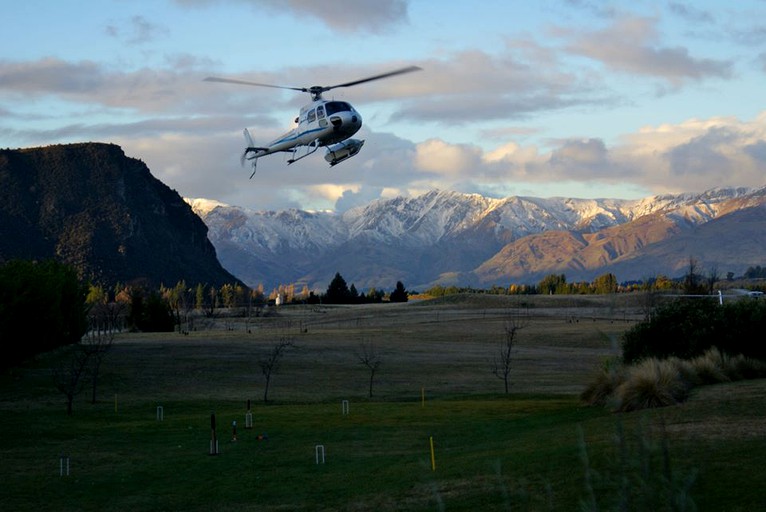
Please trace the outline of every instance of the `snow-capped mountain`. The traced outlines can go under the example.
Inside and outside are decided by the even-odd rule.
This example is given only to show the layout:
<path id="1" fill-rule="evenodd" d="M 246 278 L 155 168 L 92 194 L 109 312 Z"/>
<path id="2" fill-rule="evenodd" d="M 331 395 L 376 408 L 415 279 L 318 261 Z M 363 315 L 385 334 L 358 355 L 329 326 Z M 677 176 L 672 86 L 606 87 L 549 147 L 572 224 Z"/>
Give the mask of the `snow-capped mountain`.
<path id="1" fill-rule="evenodd" d="M 514 197 L 499 199 L 447 191 L 432 191 L 417 197 L 381 200 L 341 213 L 299 211 L 255 211 L 203 199 L 186 199 L 209 228 L 209 236 L 224 267 L 251 286 L 303 283 L 322 292 L 337 271 L 361 291 L 371 287 L 390 289 L 400 280 L 410 289 L 438 283 L 480 286 L 533 283 L 549 273 L 564 273 L 569 281 L 591 278 L 612 270 L 620 281 L 640 279 L 659 274 L 678 276 L 692 256 L 702 265 L 715 265 L 718 272 L 742 273 L 747 267 L 766 263 L 766 252 L 766 189 L 718 188 L 699 194 L 662 195 L 636 200 Z M 752 232 L 743 233 L 736 222 L 723 231 L 714 227 L 735 213 L 749 221 L 743 221 Z M 673 241 L 677 248 L 665 254 L 662 249 Z"/>

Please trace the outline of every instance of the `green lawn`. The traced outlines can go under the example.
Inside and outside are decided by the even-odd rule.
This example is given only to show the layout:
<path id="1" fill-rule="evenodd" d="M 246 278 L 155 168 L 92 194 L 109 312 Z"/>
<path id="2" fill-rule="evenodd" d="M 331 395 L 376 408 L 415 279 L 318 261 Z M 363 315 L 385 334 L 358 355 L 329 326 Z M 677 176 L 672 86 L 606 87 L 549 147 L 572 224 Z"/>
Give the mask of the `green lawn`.
<path id="1" fill-rule="evenodd" d="M 215 330 L 184 335 L 121 334 L 106 361 L 98 403 L 90 405 L 87 393 L 78 396 L 72 417 L 66 416 L 63 398 L 50 385 L 50 367 L 57 363 L 53 354 L 3 376 L 0 382 L 0 502 L 5 510 L 237 511 L 334 510 L 534 510 L 619 510 L 619 499 L 627 500 L 627 510 L 695 510 L 666 504 L 690 496 L 699 511 L 749 511 L 766 509 L 766 380 L 742 382 L 699 388 L 688 402 L 677 407 L 619 415 L 603 409 L 583 407 L 576 396 L 587 380 L 588 370 L 611 354 L 611 335 L 626 327 L 612 320 L 562 321 L 560 308 L 535 320 L 521 332 L 512 393 L 507 396 L 487 367 L 505 313 L 497 308 L 482 310 L 429 309 L 415 305 L 377 310 L 351 309 L 300 314 L 302 333 L 285 321 L 291 313 L 284 313 L 279 324 L 262 323 L 255 333 Z M 275 339 L 289 335 L 296 345 L 274 377 L 270 405 L 261 403 L 262 380 L 256 362 Z M 384 357 L 373 399 L 366 398 L 367 373 L 353 356 L 359 341 L 375 342 Z M 215 411 L 220 455 L 209 456 L 210 414 Z M 253 401 L 254 429 L 245 429 L 245 400 Z M 60 476 L 60 454 L 69 455 L 70 476 Z M 325 464 L 315 464 L 316 445 L 324 446 Z M 342 414 L 342 399 L 349 399 L 349 415 Z M 434 444 L 435 471 L 431 466 L 430 438 Z M 232 441 L 232 421 L 237 421 L 237 442 Z M 156 420 L 157 405 L 163 406 L 164 420 Z"/>

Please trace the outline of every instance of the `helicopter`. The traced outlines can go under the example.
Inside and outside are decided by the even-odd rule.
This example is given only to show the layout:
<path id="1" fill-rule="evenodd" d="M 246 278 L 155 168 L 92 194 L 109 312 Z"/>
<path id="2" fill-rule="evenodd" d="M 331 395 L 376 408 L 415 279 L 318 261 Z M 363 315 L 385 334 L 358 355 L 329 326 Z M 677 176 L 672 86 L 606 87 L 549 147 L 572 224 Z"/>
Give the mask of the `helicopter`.
<path id="1" fill-rule="evenodd" d="M 246 160 L 251 163 L 253 171 L 250 178 L 255 175 L 258 158 L 280 152 L 292 153 L 291 158 L 287 160 L 288 166 L 314 153 L 321 147 L 326 147 L 325 159 L 331 167 L 358 154 L 365 141 L 351 138 L 362 127 L 362 117 L 349 102 L 323 99 L 322 94 L 336 88 L 348 87 L 376 80 L 421 70 L 419 66 L 409 66 L 384 73 L 339 84 L 328 86 L 294 87 L 266 84 L 234 79 L 207 76 L 204 81 L 294 90 L 309 93 L 312 101 L 301 108 L 294 122 L 297 126 L 265 146 L 257 146 L 246 127 L 243 132 L 247 145 L 241 157 L 243 167 Z"/>

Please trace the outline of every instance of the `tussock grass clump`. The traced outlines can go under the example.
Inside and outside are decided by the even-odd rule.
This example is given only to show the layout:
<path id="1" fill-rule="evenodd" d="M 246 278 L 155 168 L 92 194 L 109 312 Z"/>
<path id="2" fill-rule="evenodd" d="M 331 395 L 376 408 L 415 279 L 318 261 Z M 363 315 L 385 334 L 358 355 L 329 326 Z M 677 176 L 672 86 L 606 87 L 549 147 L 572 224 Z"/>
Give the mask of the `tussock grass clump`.
<path id="1" fill-rule="evenodd" d="M 731 381 L 724 368 L 725 360 L 716 350 L 708 350 L 703 355 L 693 358 L 688 362 L 691 367 L 691 372 L 696 376 L 696 380 L 700 385 L 721 383 Z"/>
<path id="2" fill-rule="evenodd" d="M 728 357 L 726 362 L 725 369 L 728 376 L 732 381 L 741 380 L 757 379 L 766 377 L 766 361 L 746 357 L 742 355 L 736 355 L 738 356 Z"/>
<path id="3" fill-rule="evenodd" d="M 628 369 L 627 378 L 615 389 L 616 409 L 620 411 L 629 411 L 641 409 L 674 405 L 683 401 L 687 398 L 690 386 L 681 376 L 676 361 L 671 359 L 662 360 L 652 359 L 647 359 Z"/>
<path id="4" fill-rule="evenodd" d="M 595 375 L 580 396 L 581 400 L 589 405 L 613 406 L 616 411 L 629 411 L 647 408 L 663 407 L 677 404 L 687 399 L 690 392 L 694 387 L 733 381 L 766 377 L 766 362 L 746 357 L 742 355 L 732 356 L 719 352 L 715 347 L 701 355 L 688 360 L 675 357 L 664 359 L 649 358 L 630 366 L 621 366 L 613 363 L 604 365 Z"/>
<path id="5" fill-rule="evenodd" d="M 624 367 L 613 360 L 609 360 L 597 371 L 580 396 L 581 400 L 589 405 L 595 405 L 606 406 L 612 398 L 615 391 L 625 379 L 625 371 Z"/>

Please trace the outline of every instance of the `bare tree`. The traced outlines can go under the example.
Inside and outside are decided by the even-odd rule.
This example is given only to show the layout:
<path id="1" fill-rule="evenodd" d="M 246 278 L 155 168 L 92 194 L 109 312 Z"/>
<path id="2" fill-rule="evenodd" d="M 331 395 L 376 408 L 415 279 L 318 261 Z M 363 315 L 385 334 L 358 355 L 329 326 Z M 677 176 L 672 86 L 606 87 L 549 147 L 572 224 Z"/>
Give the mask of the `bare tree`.
<path id="1" fill-rule="evenodd" d="M 265 378 L 264 397 L 263 396 L 264 403 L 268 403 L 268 394 L 272 376 L 278 372 L 279 366 L 282 358 L 287 349 L 292 347 L 295 345 L 291 341 L 283 337 L 279 342 L 273 345 L 266 358 L 259 361 L 259 365 Z"/>
<path id="2" fill-rule="evenodd" d="M 85 383 L 83 378 L 88 370 L 89 355 L 80 344 L 74 344 L 64 348 L 70 352 L 69 357 L 64 357 L 58 365 L 53 368 L 52 375 L 56 389 L 63 393 L 66 398 L 67 410 L 67 415 L 72 416 L 74 398 L 82 391 Z"/>
<path id="3" fill-rule="evenodd" d="M 370 372 L 369 387 L 369 397 L 373 397 L 373 387 L 374 377 L 382 362 L 380 354 L 375 347 L 372 342 L 361 344 L 357 353 L 357 357 L 360 363 L 367 367 Z"/>
<path id="4" fill-rule="evenodd" d="M 113 344 L 114 338 L 119 329 L 121 315 L 125 305 L 118 303 L 96 305 L 91 311 L 89 318 L 89 329 L 83 337 L 80 343 L 89 360 L 88 371 L 91 382 L 91 403 L 96 404 L 98 382 L 102 363 Z"/>
<path id="5" fill-rule="evenodd" d="M 684 277 L 683 284 L 683 290 L 685 294 L 693 295 L 706 293 L 706 287 L 703 281 L 703 277 L 701 273 L 698 261 L 694 258 L 690 256 L 687 273 Z"/>
<path id="6" fill-rule="evenodd" d="M 499 342 L 498 352 L 493 360 L 492 369 L 492 373 L 504 382 L 504 388 L 506 395 L 509 391 L 510 385 L 510 375 L 514 354 L 514 350 L 517 340 L 518 332 L 528 324 L 529 317 L 527 312 L 519 309 L 510 313 L 509 318 L 505 323 L 504 328 L 504 338 Z"/>
<path id="7" fill-rule="evenodd" d="M 713 265 L 710 269 L 708 273 L 706 278 L 706 282 L 709 294 L 714 294 L 715 285 L 720 281 L 721 277 L 719 273 L 716 265 Z"/>

